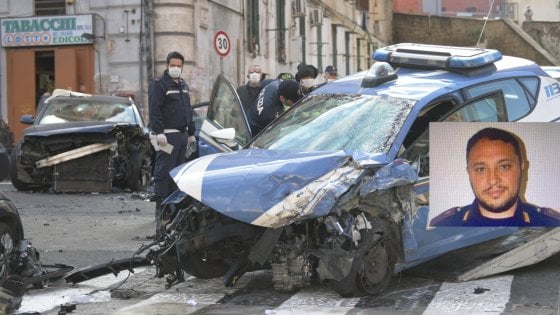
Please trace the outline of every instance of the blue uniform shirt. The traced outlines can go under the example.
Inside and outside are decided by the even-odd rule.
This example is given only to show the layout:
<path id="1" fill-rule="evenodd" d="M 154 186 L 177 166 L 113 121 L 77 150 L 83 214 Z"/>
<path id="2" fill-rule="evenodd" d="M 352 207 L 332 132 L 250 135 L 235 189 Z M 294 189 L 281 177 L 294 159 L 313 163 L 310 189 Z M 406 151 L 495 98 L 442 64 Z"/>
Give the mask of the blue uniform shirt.
<path id="1" fill-rule="evenodd" d="M 515 226 L 526 227 L 530 226 L 534 227 L 545 226 L 560 226 L 560 213 L 552 209 L 539 207 L 531 204 L 525 203 L 518 199 L 517 208 L 513 217 L 504 219 L 490 219 L 482 216 L 479 210 L 477 199 L 470 205 L 462 207 L 455 207 L 445 211 L 430 221 L 430 226 Z"/>
<path id="2" fill-rule="evenodd" d="M 262 130 L 284 111 L 284 107 L 281 101 L 280 102 L 278 87 L 279 89 L 280 80 L 275 80 L 264 87 L 260 92 L 247 114 L 253 137 Z"/>
<path id="3" fill-rule="evenodd" d="M 151 83 L 149 87 L 149 124 L 151 129 L 157 134 L 163 133 L 164 129 L 176 129 L 182 131 L 188 131 L 188 135 L 194 135 L 195 131 L 192 109 L 190 102 L 190 97 L 188 87 L 185 81 L 181 78 L 178 83 L 172 80 L 166 69 L 163 75 Z"/>

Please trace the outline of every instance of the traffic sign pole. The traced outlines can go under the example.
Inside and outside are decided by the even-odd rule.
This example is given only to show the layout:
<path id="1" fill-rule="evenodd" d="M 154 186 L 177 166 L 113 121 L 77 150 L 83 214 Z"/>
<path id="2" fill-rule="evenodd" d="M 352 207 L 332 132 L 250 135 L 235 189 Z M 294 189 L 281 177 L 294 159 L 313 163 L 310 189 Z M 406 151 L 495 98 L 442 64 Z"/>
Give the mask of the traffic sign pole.
<path id="1" fill-rule="evenodd" d="M 219 31 L 215 33 L 213 45 L 216 51 L 220 57 L 220 69 L 222 76 L 224 73 L 224 69 L 223 58 L 228 55 L 231 49 L 231 42 L 229 38 L 229 37 L 225 31 Z"/>

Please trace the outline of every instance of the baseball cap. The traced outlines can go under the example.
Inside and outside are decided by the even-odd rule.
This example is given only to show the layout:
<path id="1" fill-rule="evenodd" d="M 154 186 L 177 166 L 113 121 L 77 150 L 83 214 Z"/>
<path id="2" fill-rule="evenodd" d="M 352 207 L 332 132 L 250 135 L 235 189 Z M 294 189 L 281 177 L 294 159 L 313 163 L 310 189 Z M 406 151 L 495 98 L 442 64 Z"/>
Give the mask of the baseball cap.
<path id="1" fill-rule="evenodd" d="M 299 83 L 297 81 L 293 80 L 284 80 L 280 82 L 278 89 L 279 95 L 284 97 L 289 100 L 290 100 L 294 103 L 296 103 L 303 96 L 301 92 Z"/>
<path id="2" fill-rule="evenodd" d="M 337 73 L 337 71 L 336 67 L 335 67 L 331 65 L 330 65 L 325 68 L 325 72 L 333 73 Z"/>

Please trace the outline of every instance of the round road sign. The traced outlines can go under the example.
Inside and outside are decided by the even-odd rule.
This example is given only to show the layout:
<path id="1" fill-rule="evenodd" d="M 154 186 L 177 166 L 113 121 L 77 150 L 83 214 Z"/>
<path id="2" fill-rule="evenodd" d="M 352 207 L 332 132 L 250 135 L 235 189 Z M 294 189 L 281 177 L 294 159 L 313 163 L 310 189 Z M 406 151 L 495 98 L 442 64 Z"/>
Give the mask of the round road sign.
<path id="1" fill-rule="evenodd" d="M 222 57 L 224 57 L 228 55 L 231 49 L 231 42 L 226 32 L 222 31 L 218 31 L 215 35 L 214 40 L 214 47 L 217 53 Z"/>

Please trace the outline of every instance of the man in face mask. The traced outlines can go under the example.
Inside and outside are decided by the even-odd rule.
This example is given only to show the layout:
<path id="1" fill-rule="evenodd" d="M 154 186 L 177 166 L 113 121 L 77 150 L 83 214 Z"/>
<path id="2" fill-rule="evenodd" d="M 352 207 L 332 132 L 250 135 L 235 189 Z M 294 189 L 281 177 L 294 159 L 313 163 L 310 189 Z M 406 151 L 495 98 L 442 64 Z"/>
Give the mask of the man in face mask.
<path id="1" fill-rule="evenodd" d="M 298 71 L 295 77 L 297 82 L 299 82 L 303 95 L 309 94 L 312 90 L 316 88 L 316 84 L 315 79 L 318 74 L 318 69 L 312 65 L 300 64 L 298 67 Z"/>
<path id="2" fill-rule="evenodd" d="M 263 74 L 260 66 L 256 65 L 253 65 L 248 68 L 247 77 L 248 81 L 236 89 L 246 114 L 254 101 L 257 97 L 259 93 L 265 85 L 271 82 L 273 80 L 264 80 L 265 75 Z"/>
<path id="3" fill-rule="evenodd" d="M 162 76 L 158 77 L 150 84 L 148 92 L 149 102 L 149 126 L 154 133 L 157 141 L 154 174 L 154 189 L 156 205 L 156 224 L 159 224 L 161 207 L 160 203 L 178 188 L 168 173 L 171 169 L 185 162 L 186 153 L 189 145 L 196 145 L 195 127 L 188 86 L 181 76 L 184 58 L 179 52 L 174 51 L 167 54 L 166 69 Z"/>

